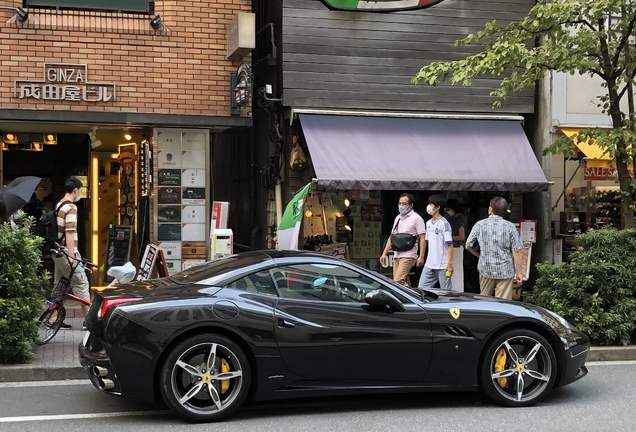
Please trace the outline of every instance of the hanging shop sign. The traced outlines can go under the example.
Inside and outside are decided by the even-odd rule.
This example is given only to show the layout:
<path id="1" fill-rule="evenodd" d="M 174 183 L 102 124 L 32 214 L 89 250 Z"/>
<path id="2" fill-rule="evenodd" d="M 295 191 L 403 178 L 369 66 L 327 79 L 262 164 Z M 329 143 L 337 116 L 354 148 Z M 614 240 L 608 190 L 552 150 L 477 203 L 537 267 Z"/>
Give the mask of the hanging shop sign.
<path id="1" fill-rule="evenodd" d="M 86 64 L 48 63 L 43 63 L 43 80 L 33 80 L 19 79 L 14 81 L 14 98 L 19 99 L 51 100 L 77 102 L 108 102 L 116 100 L 116 85 L 112 82 L 89 82 L 88 77 L 88 69 Z"/>
<path id="2" fill-rule="evenodd" d="M 407 10 L 411 10 L 427 8 L 441 2 L 442 0 L 377 0 L 373 1 L 355 0 L 319 0 L 324 4 L 331 9 L 336 10 L 354 11 L 375 12 L 389 12 Z"/>

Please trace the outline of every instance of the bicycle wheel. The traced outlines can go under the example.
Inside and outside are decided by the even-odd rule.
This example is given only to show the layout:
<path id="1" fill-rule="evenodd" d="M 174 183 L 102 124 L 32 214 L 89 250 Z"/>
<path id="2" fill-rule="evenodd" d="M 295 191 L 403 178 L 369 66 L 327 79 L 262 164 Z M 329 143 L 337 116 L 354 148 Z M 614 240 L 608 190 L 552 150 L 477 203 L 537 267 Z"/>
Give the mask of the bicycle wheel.
<path id="1" fill-rule="evenodd" d="M 56 309 L 48 309 L 38 318 L 38 333 L 41 340 L 36 343 L 39 345 L 47 344 L 58 332 L 65 318 L 65 308 L 61 306 Z"/>

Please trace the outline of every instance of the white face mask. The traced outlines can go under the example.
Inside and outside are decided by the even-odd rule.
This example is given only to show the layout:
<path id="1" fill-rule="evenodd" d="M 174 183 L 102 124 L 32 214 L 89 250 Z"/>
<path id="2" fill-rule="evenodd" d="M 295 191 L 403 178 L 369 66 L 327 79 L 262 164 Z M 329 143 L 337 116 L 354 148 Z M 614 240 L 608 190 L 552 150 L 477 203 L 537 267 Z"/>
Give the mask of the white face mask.
<path id="1" fill-rule="evenodd" d="M 78 193 L 74 200 L 74 202 L 76 202 L 80 201 L 81 197 L 82 199 L 81 195 L 81 191 L 78 191 Z"/>
<path id="2" fill-rule="evenodd" d="M 428 205 L 427 208 L 427 213 L 432 216 L 435 214 L 435 207 L 432 205 Z"/>
<path id="3" fill-rule="evenodd" d="M 455 215 L 455 211 L 449 209 L 448 211 L 447 209 L 447 214 L 451 217 L 453 217 Z"/>

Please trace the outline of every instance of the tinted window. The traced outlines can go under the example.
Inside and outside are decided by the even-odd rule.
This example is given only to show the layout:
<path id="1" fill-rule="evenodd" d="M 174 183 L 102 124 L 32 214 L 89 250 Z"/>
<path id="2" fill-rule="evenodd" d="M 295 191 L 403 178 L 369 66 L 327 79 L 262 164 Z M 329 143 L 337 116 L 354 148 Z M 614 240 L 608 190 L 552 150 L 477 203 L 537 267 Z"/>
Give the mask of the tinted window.
<path id="1" fill-rule="evenodd" d="M 259 271 L 261 272 L 254 273 L 235 281 L 228 285 L 227 288 L 235 289 L 248 292 L 264 294 L 278 295 L 275 285 L 270 275 L 269 271 Z"/>
<path id="2" fill-rule="evenodd" d="M 257 265 L 270 259 L 267 255 L 260 253 L 245 253 L 211 261 L 201 265 L 193 267 L 171 276 L 171 279 L 180 283 L 199 283 L 213 285 L 221 281 L 227 277 L 231 277 L 234 272 L 239 271 L 248 270 L 250 266 Z"/>
<path id="3" fill-rule="evenodd" d="M 335 265 L 309 264 L 283 266 L 272 270 L 281 297 L 297 299 L 345 302 L 365 302 L 365 295 L 369 292 L 382 288 L 380 284 L 361 274 L 344 267 Z"/>

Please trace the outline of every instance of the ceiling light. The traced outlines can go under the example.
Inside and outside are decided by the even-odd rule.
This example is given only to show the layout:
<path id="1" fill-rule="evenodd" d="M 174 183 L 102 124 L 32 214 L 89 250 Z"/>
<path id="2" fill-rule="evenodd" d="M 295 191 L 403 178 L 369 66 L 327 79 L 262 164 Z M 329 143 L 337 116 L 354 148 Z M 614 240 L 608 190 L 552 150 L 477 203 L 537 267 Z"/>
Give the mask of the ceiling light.
<path id="1" fill-rule="evenodd" d="M 150 26 L 155 30 L 159 30 L 163 28 L 162 19 L 161 17 L 158 13 L 150 22 Z"/>
<path id="2" fill-rule="evenodd" d="M 349 224 L 345 224 L 344 227 L 346 230 L 351 231 L 352 231 L 352 229 L 350 225 Z"/>
<path id="3" fill-rule="evenodd" d="M 34 142 L 30 143 L 30 150 L 33 151 L 44 151 L 44 147 L 43 143 L 39 142 Z"/>
<path id="4" fill-rule="evenodd" d="M 47 133 L 45 135 L 44 133 L 44 138 L 43 140 L 45 145 L 56 145 L 57 143 L 57 134 L 53 134 Z"/>
<path id="5" fill-rule="evenodd" d="M 16 134 L 10 133 L 4 133 L 3 136 L 3 142 L 7 144 L 18 144 L 18 139 Z"/>
<path id="6" fill-rule="evenodd" d="M 2 150 L 5 151 L 9 150 L 9 148 L 7 144 L 3 141 L 2 142 Z"/>
<path id="7" fill-rule="evenodd" d="M 345 198 L 344 203 L 345 206 L 348 207 L 350 206 L 350 200 L 347 198 Z"/>
<path id="8" fill-rule="evenodd" d="M 133 138 L 132 137 L 129 133 L 125 133 L 124 136 L 124 138 L 128 141 L 129 141 Z"/>
<path id="9" fill-rule="evenodd" d="M 305 213 L 305 217 L 310 218 L 313 216 L 313 212 L 311 210 L 307 210 Z"/>

